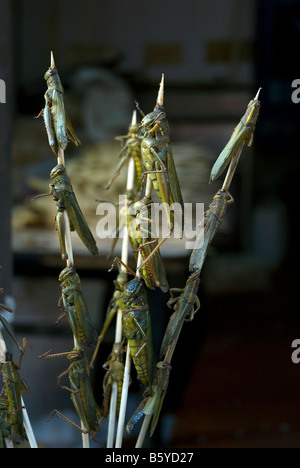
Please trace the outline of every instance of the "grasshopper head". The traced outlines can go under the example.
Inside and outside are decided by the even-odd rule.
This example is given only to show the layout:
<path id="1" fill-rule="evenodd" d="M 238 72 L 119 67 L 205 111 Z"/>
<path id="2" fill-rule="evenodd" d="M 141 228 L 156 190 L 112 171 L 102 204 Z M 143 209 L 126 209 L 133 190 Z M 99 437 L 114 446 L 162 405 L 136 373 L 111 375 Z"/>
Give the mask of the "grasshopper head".
<path id="1" fill-rule="evenodd" d="M 50 67 L 47 71 L 44 76 L 44 78 L 47 82 L 50 78 L 50 81 L 52 77 L 58 73 L 57 68 L 52 68 Z"/>
<path id="2" fill-rule="evenodd" d="M 129 127 L 129 131 L 130 135 L 134 136 L 134 137 L 138 135 L 139 127 L 139 125 L 137 124 L 131 124 Z"/>
<path id="3" fill-rule="evenodd" d="M 141 127 L 142 127 L 149 131 L 152 127 L 156 124 L 157 120 L 162 119 L 163 117 L 164 112 L 163 112 L 159 109 L 147 114 L 142 120 L 140 126 Z"/>
<path id="4" fill-rule="evenodd" d="M 76 272 L 74 266 L 70 266 L 72 267 L 67 267 L 63 270 L 61 272 L 59 276 L 59 281 L 62 282 L 74 275 L 76 274 Z"/>
<path id="5" fill-rule="evenodd" d="M 256 120 L 257 120 L 260 109 L 260 101 L 256 100 L 251 100 L 248 105 L 247 108 L 247 119 L 245 125 L 251 125 L 255 124 Z"/>
<path id="6" fill-rule="evenodd" d="M 68 359 L 72 362 L 80 361 L 80 360 L 84 359 L 84 356 L 83 351 L 79 348 L 75 348 L 74 350 L 70 352 L 67 356 Z"/>
<path id="7" fill-rule="evenodd" d="M 62 165 L 58 165 L 52 169 L 50 173 L 50 177 L 54 180 L 56 177 L 61 175 L 65 173 L 66 172 L 66 168 Z"/>

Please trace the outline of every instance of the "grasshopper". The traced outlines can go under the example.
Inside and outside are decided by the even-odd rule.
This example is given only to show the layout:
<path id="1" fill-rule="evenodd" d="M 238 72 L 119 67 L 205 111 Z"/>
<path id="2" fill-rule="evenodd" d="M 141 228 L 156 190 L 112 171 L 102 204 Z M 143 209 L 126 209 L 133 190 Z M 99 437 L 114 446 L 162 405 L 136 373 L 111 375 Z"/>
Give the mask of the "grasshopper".
<path id="1" fill-rule="evenodd" d="M 186 282 L 184 289 L 171 288 L 171 294 L 178 292 L 181 294 L 177 297 L 172 297 L 168 303 L 169 308 L 175 304 L 175 310 L 170 318 L 162 343 L 160 353 L 160 357 L 163 358 L 166 362 L 170 362 L 169 356 L 172 355 L 182 327 L 185 320 L 192 320 L 195 314 L 200 309 L 200 302 L 197 295 L 200 283 L 199 272 L 195 270 L 189 277 Z"/>
<path id="2" fill-rule="evenodd" d="M 113 241 L 111 249 L 109 254 L 107 258 L 111 259 L 115 246 L 120 236 L 120 233 L 125 226 L 129 229 L 134 221 L 136 216 L 136 212 L 134 209 L 134 203 L 138 200 L 137 193 L 133 190 L 128 190 L 124 196 L 123 199 L 119 205 L 119 215 L 117 218 L 117 224 L 116 235 Z M 137 261 L 137 253 L 139 245 L 138 236 L 131 235 L 130 238 L 132 249 Z"/>
<path id="3" fill-rule="evenodd" d="M 211 171 L 210 178 L 210 182 L 212 182 L 219 178 L 230 162 L 233 157 L 239 152 L 240 152 L 245 144 L 249 147 L 252 145 L 254 132 L 260 109 L 260 102 L 258 99 L 261 87 L 254 99 L 249 102 L 246 112 L 234 130 L 229 141 L 218 157 Z"/>
<path id="4" fill-rule="evenodd" d="M 177 297 L 172 297 L 168 303 L 169 307 L 175 305 L 175 310 L 170 319 L 163 340 L 160 353 L 160 357 L 172 355 L 182 327 L 184 320 L 192 320 L 195 313 L 200 309 L 200 302 L 197 296 L 200 282 L 200 275 L 208 249 L 225 215 L 227 205 L 234 200 L 227 190 L 220 189 L 215 195 L 209 208 L 205 214 L 204 223 L 204 242 L 202 247 L 194 249 L 191 255 L 189 265 L 190 275 L 185 285 L 184 289 L 179 289 L 173 288 L 170 293 L 177 292 L 181 294 Z"/>
<path id="5" fill-rule="evenodd" d="M 144 175 L 149 174 L 154 188 L 163 204 L 166 204 L 166 215 L 171 228 L 173 225 L 173 216 L 170 215 L 169 207 L 175 203 L 179 204 L 183 214 L 184 206 L 180 186 L 175 166 L 170 142 L 169 131 L 169 126 L 163 106 L 157 105 L 154 111 L 144 116 L 140 125 L 140 135 L 142 138 L 141 149 L 142 159 L 145 170 Z"/>
<path id="6" fill-rule="evenodd" d="M 41 357 L 50 358 L 66 354 L 71 363 L 68 369 L 59 375 L 57 382 L 60 385 L 62 378 L 68 375 L 69 378 L 70 388 L 65 386 L 61 386 L 64 389 L 70 391 L 73 404 L 79 417 L 83 424 L 84 428 L 81 428 L 76 424 L 63 415 L 58 410 L 54 409 L 49 417 L 48 421 L 56 414 L 66 420 L 79 429 L 82 433 L 92 433 L 92 439 L 99 430 L 99 420 L 101 412 L 95 400 L 89 375 L 89 369 L 86 357 L 81 348 L 77 347 L 72 351 L 68 353 L 63 353 L 52 355 L 46 353 Z"/>
<path id="7" fill-rule="evenodd" d="M 90 363 L 90 367 L 93 368 L 94 366 L 95 360 L 99 351 L 100 346 L 107 331 L 110 325 L 118 310 L 117 299 L 122 295 L 122 291 L 125 286 L 127 282 L 127 273 L 123 271 L 120 271 L 115 282 L 115 290 L 111 299 L 109 303 L 104 324 L 101 332 L 98 337 L 97 343 Z"/>
<path id="8" fill-rule="evenodd" d="M 23 355 L 25 354 L 25 349 L 27 345 L 31 348 L 30 344 L 27 342 L 26 338 L 23 338 L 23 345 L 21 345 L 15 334 L 15 333 L 9 322 L 2 316 L 0 314 L 0 321 L 2 325 L 11 338 L 14 342 L 18 348 L 20 352 L 20 360 L 19 367 L 20 367 Z M 0 303 L 0 307 L 10 313 L 13 313 L 12 309 L 4 304 Z M 3 292 L 3 289 L 0 289 L 0 292 Z"/>
<path id="9" fill-rule="evenodd" d="M 158 239 L 153 239 L 151 233 L 151 226 L 148 230 L 148 224 L 151 223 L 151 206 L 152 202 L 151 198 L 144 197 L 144 198 L 134 204 L 134 209 L 136 210 L 137 214 L 134 220 L 132 220 L 130 227 L 128 230 L 130 238 L 137 239 L 139 245 L 138 250 L 140 250 L 142 259 L 146 263 L 142 268 L 142 273 L 146 286 L 150 289 L 155 289 L 155 287 L 159 287 L 163 292 L 167 292 L 169 288 L 165 267 L 159 249 L 147 262 L 147 259 L 158 245 Z M 143 225 L 147 225 L 146 230 Z M 135 232 L 133 232 L 135 227 Z"/>
<path id="10" fill-rule="evenodd" d="M 129 344 L 131 356 L 139 378 L 144 385 L 149 388 L 151 394 L 151 388 L 153 376 L 153 369 L 154 355 L 152 343 L 151 323 L 147 293 L 145 285 L 142 278 L 135 277 L 122 288 L 122 294 L 117 298 L 116 303 L 118 307 L 122 310 L 122 327 L 123 333 Z M 122 263 L 120 259 L 115 259 L 114 264 L 117 260 Z"/>
<path id="11" fill-rule="evenodd" d="M 10 421 L 9 408 L 9 403 L 7 399 L 2 399 L 1 397 L 0 402 L 0 448 L 6 448 L 6 444 L 5 439 L 12 439 L 12 425 Z"/>
<path id="12" fill-rule="evenodd" d="M 22 441 L 26 439 L 26 434 L 23 421 L 22 403 L 21 399 L 22 393 L 29 393 L 29 389 L 26 383 L 20 376 L 18 372 L 21 366 L 22 358 L 25 352 L 25 347 L 26 345 L 30 346 L 26 339 L 24 338 L 23 343 L 22 353 L 20 357 L 19 365 L 15 364 L 12 359 L 12 355 L 8 352 L 6 352 L 5 361 L 0 363 L 1 365 L 1 371 L 4 384 L 4 391 L 7 397 L 7 400 L 9 419 L 11 426 L 11 434 L 16 434 Z"/>
<path id="13" fill-rule="evenodd" d="M 77 146 L 81 144 L 75 133 L 70 121 L 65 110 L 63 97 L 64 91 L 57 69 L 53 63 L 45 74 L 44 77 L 47 83 L 48 89 L 44 95 L 45 101 L 45 106 L 38 116 L 43 115 L 48 138 L 49 144 L 55 154 L 58 155 L 58 151 L 59 147 L 65 150 L 70 140 Z"/>
<path id="14" fill-rule="evenodd" d="M 103 366 L 103 368 L 107 371 L 104 377 L 103 382 L 104 401 L 103 418 L 107 417 L 112 388 L 113 383 L 115 382 L 117 386 L 117 407 L 116 405 L 117 414 L 118 416 L 119 412 L 122 392 L 123 379 L 124 375 L 124 365 L 121 359 L 122 347 L 122 343 L 114 343 L 110 359 L 107 360 Z"/>
<path id="15" fill-rule="evenodd" d="M 23 351 L 22 346 L 21 348 L 17 339 L 11 326 L 7 320 L 0 314 L 0 323 L 1 323 L 3 327 L 7 332 L 19 348 L 21 352 Z M 0 308 L 8 312 L 13 313 L 12 309 L 5 305 L 1 303 L 0 304 Z M 2 289 L 0 291 L 1 292 L 4 290 Z"/>
<path id="16" fill-rule="evenodd" d="M 139 191 L 141 187 L 142 175 L 143 170 L 142 166 L 141 155 L 141 139 L 138 135 L 139 129 L 139 125 L 136 123 L 131 123 L 127 136 L 119 136 L 114 138 L 124 143 L 121 151 L 119 157 L 121 159 L 118 166 L 115 174 L 106 186 L 106 189 L 109 189 L 112 184 L 120 174 L 121 169 L 124 165 L 129 159 L 131 156 L 134 160 L 135 170 L 135 180 L 136 190 Z"/>
<path id="17" fill-rule="evenodd" d="M 151 415 L 152 417 L 151 425 L 150 430 L 150 437 L 152 436 L 155 430 L 158 421 L 162 406 L 167 390 L 169 381 L 169 377 L 171 369 L 171 365 L 163 361 L 159 361 L 156 365 L 155 373 L 153 382 L 153 386 L 152 395 L 146 395 L 133 414 L 129 420 L 126 426 L 127 431 L 130 433 L 136 424 L 140 419 L 144 415 Z"/>
<path id="18" fill-rule="evenodd" d="M 189 267 L 190 272 L 201 271 L 210 245 L 225 215 L 226 211 L 227 205 L 233 203 L 233 198 L 226 189 L 220 189 L 214 196 L 209 208 L 205 213 L 204 218 L 204 240 L 203 245 L 199 248 L 195 248 L 192 253 L 190 258 Z"/>
<path id="19" fill-rule="evenodd" d="M 97 340 L 97 333 L 92 323 L 82 292 L 80 279 L 73 265 L 65 268 L 59 275 L 59 280 L 61 283 L 62 295 L 59 302 L 63 304 L 64 314 L 67 314 L 68 319 L 74 335 L 78 343 L 82 342 L 89 346 L 94 346 Z M 63 317 L 61 316 L 58 321 Z"/>
<path id="20" fill-rule="evenodd" d="M 67 174 L 66 169 L 63 165 L 58 165 L 52 169 L 50 176 L 53 182 L 50 185 L 50 192 L 53 196 L 54 201 L 56 201 L 57 207 L 56 225 L 59 235 L 62 251 L 62 258 L 66 259 L 67 255 L 64 238 L 65 229 L 63 215 L 63 211 L 66 210 L 70 221 L 71 230 L 76 230 L 77 233 L 82 241 L 93 256 L 98 254 L 98 249 L 94 238 L 88 226 L 78 203 L 69 178 Z"/>
<path id="21" fill-rule="evenodd" d="M 21 399 L 22 393 L 29 393 L 29 389 L 25 382 L 20 376 L 18 371 L 21 367 L 22 359 L 25 353 L 26 346 L 31 347 L 26 338 L 23 338 L 23 347 L 19 342 L 12 328 L 6 319 L 0 315 L 0 321 L 6 331 L 17 346 L 20 352 L 20 357 L 18 365 L 13 362 L 11 354 L 6 350 L 6 346 L 1 350 L 0 363 L 4 387 L 1 392 L 0 397 L 4 391 L 6 395 L 7 399 L 1 399 L 0 402 L 1 413 L 0 420 L 2 421 L 1 426 L 1 438 L 6 437 L 6 434 L 9 429 L 11 435 L 17 434 L 20 440 L 25 440 L 26 434 L 23 422 L 22 404 Z M 11 313 L 13 312 L 9 307 L 3 304 L 0 304 L 1 308 Z"/>

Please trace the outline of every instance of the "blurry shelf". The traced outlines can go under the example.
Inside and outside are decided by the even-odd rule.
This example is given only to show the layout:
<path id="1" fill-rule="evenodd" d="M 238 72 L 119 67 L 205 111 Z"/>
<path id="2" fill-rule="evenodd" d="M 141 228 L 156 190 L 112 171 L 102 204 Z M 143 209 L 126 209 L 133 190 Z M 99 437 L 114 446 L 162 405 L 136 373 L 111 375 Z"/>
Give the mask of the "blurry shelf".
<path id="1" fill-rule="evenodd" d="M 27 274 L 33 274 L 46 269 L 54 270 L 64 268 L 65 262 L 61 259 L 57 235 L 55 231 L 34 229 L 26 229 L 26 231 L 14 232 L 12 245 L 15 263 L 15 271 L 17 275 L 23 272 Z M 111 239 L 104 239 L 98 241 L 99 255 L 95 256 L 91 255 L 82 243 L 77 234 L 72 232 L 72 242 L 76 267 L 91 272 L 91 274 L 96 271 L 100 274 L 105 275 L 110 268 L 114 258 L 121 255 L 121 241 L 117 243 L 112 259 L 106 259 L 111 249 Z M 161 252 L 165 262 L 167 270 L 176 273 L 182 271 L 182 264 L 181 260 L 187 262 L 190 254 L 189 250 L 185 249 L 185 239 L 170 239 L 167 240 L 161 248 Z M 134 257 L 130 251 L 129 258 L 129 265 L 134 266 Z"/>

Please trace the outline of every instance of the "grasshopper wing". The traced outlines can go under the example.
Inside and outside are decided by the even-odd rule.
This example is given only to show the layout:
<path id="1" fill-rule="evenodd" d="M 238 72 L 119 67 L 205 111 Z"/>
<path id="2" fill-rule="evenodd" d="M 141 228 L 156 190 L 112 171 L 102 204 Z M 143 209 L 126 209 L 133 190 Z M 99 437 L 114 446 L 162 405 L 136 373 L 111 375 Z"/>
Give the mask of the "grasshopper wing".
<path id="1" fill-rule="evenodd" d="M 64 192 L 62 196 L 65 208 L 67 211 L 71 223 L 82 241 L 92 255 L 98 255 L 98 249 L 94 238 L 87 224 L 79 205 L 74 192 Z"/>
<path id="2" fill-rule="evenodd" d="M 83 341 L 88 345 L 93 346 L 96 344 L 98 336 L 90 317 L 86 304 L 81 291 L 76 290 L 74 293 L 74 312 L 78 329 L 83 337 Z"/>
<path id="3" fill-rule="evenodd" d="M 68 144 L 67 129 L 67 125 L 64 104 L 63 99 L 63 95 L 59 91 L 53 90 L 52 92 L 51 111 L 56 138 L 59 145 L 64 151 Z"/>

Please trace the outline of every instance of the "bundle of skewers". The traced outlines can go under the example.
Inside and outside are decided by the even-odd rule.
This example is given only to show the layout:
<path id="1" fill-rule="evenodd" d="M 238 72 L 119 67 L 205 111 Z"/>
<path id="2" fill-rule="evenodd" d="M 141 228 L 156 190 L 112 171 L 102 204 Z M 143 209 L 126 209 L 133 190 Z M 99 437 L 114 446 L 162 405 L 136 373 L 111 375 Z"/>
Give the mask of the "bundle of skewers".
<path id="1" fill-rule="evenodd" d="M 122 233 L 121 258 L 114 258 L 111 269 L 119 268 L 113 295 L 109 304 L 103 328 L 97 333 L 89 315 L 84 299 L 79 277 L 75 270 L 70 231 L 75 230 L 92 255 L 96 255 L 98 251 L 95 241 L 89 229 L 76 199 L 66 168 L 64 152 L 70 140 L 80 145 L 64 109 L 63 90 L 52 55 L 50 68 L 45 75 L 48 87 L 45 96 L 45 107 L 42 112 L 47 132 L 49 144 L 57 158 L 57 164 L 51 172 L 50 193 L 56 203 L 57 211 L 55 223 L 61 249 L 61 258 L 66 261 L 66 267 L 59 276 L 62 292 L 59 304 L 63 312 L 58 321 L 67 316 L 74 338 L 74 349 L 63 353 L 55 354 L 45 353 L 42 357 L 67 356 L 71 363 L 67 370 L 58 377 L 58 385 L 68 375 L 70 387 L 62 386 L 68 391 L 81 422 L 80 426 L 67 418 L 55 408 L 50 417 L 56 413 L 77 427 L 82 433 L 84 447 L 89 447 L 89 435 L 94 440 L 104 418 L 108 417 L 107 447 L 121 448 L 125 429 L 130 432 L 139 421 L 143 421 L 135 447 L 142 447 L 147 433 L 154 434 L 168 387 L 172 357 L 185 321 L 191 321 L 200 306 L 198 295 L 201 273 L 209 247 L 226 213 L 227 206 L 234 201 L 229 191 L 232 179 L 244 145 L 251 146 L 260 105 L 258 95 L 250 102 L 244 115 L 212 168 L 210 182 L 214 182 L 227 170 L 223 185 L 216 193 L 202 221 L 203 239 L 197 239 L 189 261 L 189 275 L 183 288 L 170 288 L 160 248 L 173 232 L 176 217 L 170 206 L 176 206 L 180 215 L 184 220 L 184 204 L 172 152 L 168 122 L 164 104 L 164 75 L 161 81 L 154 109 L 146 115 L 138 106 L 134 111 L 127 135 L 118 138 L 121 142 L 120 160 L 116 172 L 106 186 L 108 190 L 127 163 L 127 185 L 124 189 L 124 205 L 120 211 L 118 234 Z M 157 289 L 171 296 L 168 305 L 173 311 L 164 334 L 158 359 L 153 351 L 152 338 L 151 311 L 148 300 L 147 289 Z M 103 380 L 103 404 L 97 404 L 90 378 L 90 374 L 96 360 L 102 359 L 101 344 L 108 328 L 115 325 L 115 336 L 110 355 L 102 360 L 106 373 Z M 152 205 L 153 191 L 158 196 L 164 207 L 169 234 L 160 240 L 153 232 Z M 135 372 L 143 388 L 142 400 L 129 419 L 125 421 L 131 372 Z M 129 248 L 135 257 L 136 267 L 133 271 L 128 265 Z M 85 352 L 85 346 L 94 346 L 94 352 L 90 363 Z M 141 120 L 138 124 L 137 111 L 141 114 Z"/>
<path id="2" fill-rule="evenodd" d="M 114 294 L 107 313 L 107 319 L 99 336 L 97 346 L 91 364 L 99 351 L 99 346 L 114 315 L 118 313 L 116 338 L 107 367 L 107 373 L 104 380 L 104 388 L 106 417 L 109 404 L 107 400 L 111 398 L 111 405 L 109 415 L 112 429 L 108 438 L 108 447 L 121 447 L 125 408 L 129 382 L 130 356 L 139 379 L 145 389 L 142 401 L 127 423 L 126 428 L 129 433 L 140 419 L 145 417 L 135 447 L 142 447 L 149 425 L 151 436 L 156 427 L 167 390 L 171 368 L 171 360 L 184 322 L 192 319 L 201 306 L 197 295 L 200 282 L 200 276 L 209 247 L 226 213 L 227 205 L 233 203 L 233 198 L 228 191 L 244 145 L 251 146 L 260 104 L 258 98 L 259 92 L 249 104 L 245 114 L 234 131 L 228 143 L 212 168 L 210 182 L 215 182 L 228 167 L 222 188 L 215 194 L 202 222 L 203 234 L 202 242 L 197 238 L 190 259 L 189 266 L 190 274 L 183 289 L 169 289 L 167 277 L 159 247 L 167 239 L 154 240 L 148 227 L 151 222 L 151 193 L 153 188 L 167 210 L 166 217 L 171 233 L 173 228 L 174 218 L 168 208 L 176 203 L 180 206 L 182 216 L 185 211 L 171 148 L 168 123 L 163 105 L 164 81 L 163 76 L 154 110 L 146 115 L 142 112 L 142 119 L 137 133 L 136 121 L 134 116 L 121 153 L 121 159 L 116 173 L 108 185 L 114 181 L 125 162 L 129 160 L 128 174 L 130 183 L 127 187 L 127 203 L 124 224 L 134 253 L 139 252 L 136 257 L 137 267 L 135 272 L 129 270 L 125 261 L 115 260 L 121 267 Z M 167 305 L 175 310 L 170 318 L 161 346 L 159 360 L 155 359 L 151 336 L 151 312 L 147 298 L 147 288 L 153 289 L 159 287 L 165 293 L 169 291 L 172 296 Z M 124 336 L 127 342 L 127 355 L 125 365 L 121 360 L 122 340 Z M 114 418 L 119 416 L 115 445 L 113 445 Z M 122 251 L 125 259 L 128 258 L 128 244 L 125 240 Z M 129 271 L 135 278 L 126 283 L 125 270 Z M 134 169 L 137 194 L 133 192 L 132 173 Z M 141 180 L 145 185 L 144 191 L 141 185 Z"/>

